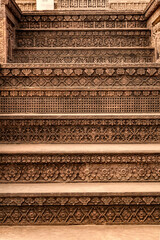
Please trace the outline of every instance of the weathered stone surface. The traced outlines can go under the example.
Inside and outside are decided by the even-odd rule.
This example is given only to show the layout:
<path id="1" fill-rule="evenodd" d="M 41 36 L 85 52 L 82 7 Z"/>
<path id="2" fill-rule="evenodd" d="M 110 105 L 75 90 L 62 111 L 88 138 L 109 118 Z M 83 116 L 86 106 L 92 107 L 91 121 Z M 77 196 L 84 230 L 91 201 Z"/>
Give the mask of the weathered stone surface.
<path id="1" fill-rule="evenodd" d="M 136 183 L 96 184 L 98 183 L 90 184 L 77 184 L 56 184 L 52 185 L 46 184 L 30 185 L 29 190 L 27 185 L 23 184 L 20 185 L 8 184 L 4 191 L 4 186 L 1 184 L 0 190 L 1 204 L 0 210 L 1 216 L 0 220 L 2 225 L 35 225 L 39 224 L 58 225 L 69 225 L 74 224 L 78 225 L 91 224 L 101 224 L 105 225 L 112 224 L 159 224 L 159 194 L 156 192 L 159 188 L 159 183 L 154 183 L 154 185 L 150 183 L 144 184 Z M 69 189 L 71 189 L 70 193 L 67 193 Z M 52 194 L 50 191 L 52 188 Z"/>
<path id="2" fill-rule="evenodd" d="M 135 240 L 136 237 L 139 240 L 144 240 L 144 238 L 147 240 L 154 238 L 154 240 L 159 240 L 160 226 L 153 225 L 141 226 L 126 225 L 120 226 L 122 225 L 102 226 L 84 226 L 79 226 L 16 226 L 12 227 L 8 226 L 1 226 L 1 236 L 6 240 L 19 240 L 23 239 L 24 240 L 28 240 L 28 238 L 37 240 L 44 240 L 48 235 L 47 239 L 50 240 L 54 239 L 57 240 L 61 239 L 66 240 L 75 240 L 75 235 L 77 240 L 85 239 L 87 237 L 88 240 L 102 240 L 106 239 L 115 240 L 119 240 L 119 238 L 122 240 L 127 240 L 128 238 L 131 240 Z"/>
<path id="3" fill-rule="evenodd" d="M 88 10 L 63 10 L 22 13 L 13 0 L 3 0 L 1 9 L 0 22 L 3 29 L 0 33 L 0 56 L 1 60 L 0 77 L 0 172 L 0 225 L 75 225 L 94 224 L 160 224 L 160 171 L 159 167 L 160 155 L 159 145 L 160 141 L 160 93 L 159 34 L 159 0 L 153 0 L 144 11 L 108 11 L 108 2 L 102 2 L 87 1 Z M 88 9 L 94 7 L 102 11 L 94 11 Z M 76 8 L 76 0 L 72 6 L 66 6 Z M 61 8 L 66 4 L 65 0 L 61 4 Z"/>
<path id="4" fill-rule="evenodd" d="M 100 114 L 100 115 L 92 115 L 81 116 L 76 115 L 76 119 L 74 115 L 67 116 L 53 115 L 36 115 L 38 116 L 30 115 L 32 116 L 26 115 L 17 116 L 15 115 L 1 116 L 0 126 L 1 128 L 0 142 L 3 143 L 160 143 L 160 134 L 159 115 L 133 115 L 108 115 L 104 116 Z"/>
<path id="5" fill-rule="evenodd" d="M 118 181 L 116 182 L 131 181 L 141 182 L 148 181 L 159 181 L 160 179 L 159 169 L 160 159 L 160 144 L 140 144 L 142 145 L 134 144 L 130 145 L 124 144 L 114 144 L 110 145 L 104 144 L 99 145 L 91 144 L 75 144 L 73 149 L 73 144 L 58 144 L 54 145 L 48 144 L 20 144 L 17 150 L 17 145 L 13 144 L 6 145 L 1 143 L 0 148 L 0 182 L 69 182 L 107 182 Z"/>
<path id="6" fill-rule="evenodd" d="M 65 90 L 56 91 L 48 90 L 18 90 L 14 91 L 10 90 L 2 90 L 0 94 L 0 113 L 6 114 L 9 113 L 23 113 L 21 114 L 30 113 L 46 114 L 69 113 L 78 113 L 82 114 L 87 113 L 154 113 L 152 112 L 159 113 L 160 105 L 160 91 L 154 90 L 150 91 L 134 90 L 130 91 L 114 90 L 107 91 L 103 90 L 96 91 L 76 90 L 69 91 Z"/>
<path id="7" fill-rule="evenodd" d="M 56 0 L 54 6 L 55 9 L 60 9 L 58 10 L 65 9 L 74 9 L 72 10 L 79 9 L 91 9 L 98 10 L 96 9 L 116 10 L 120 10 L 118 11 L 125 10 L 135 10 L 140 11 L 144 10 L 147 5 L 147 3 L 150 1 L 146 0 L 134 0 L 134 3 L 132 0 L 128 0 L 126 1 L 122 0 L 114 1 L 116 0 L 102 1 L 103 2 L 97 1 L 90 2 L 88 1 L 84 1 L 86 2 L 79 0 L 81 1 L 70 2 L 72 4 L 70 4 L 69 5 L 69 1 L 65 0 L 59 1 Z M 36 9 L 36 0 L 16 0 L 16 2 L 21 9 L 21 10 L 26 11 L 35 11 Z"/>
<path id="8" fill-rule="evenodd" d="M 106 29 L 100 30 L 101 29 L 93 30 L 69 30 L 64 30 L 25 30 L 18 30 L 16 34 L 17 37 L 16 42 L 18 47 L 146 47 L 150 45 L 150 31 L 145 29 L 141 30 L 134 29 L 130 30 L 123 29 L 119 30 L 114 29 L 110 30 L 111 29 L 105 30 Z"/>

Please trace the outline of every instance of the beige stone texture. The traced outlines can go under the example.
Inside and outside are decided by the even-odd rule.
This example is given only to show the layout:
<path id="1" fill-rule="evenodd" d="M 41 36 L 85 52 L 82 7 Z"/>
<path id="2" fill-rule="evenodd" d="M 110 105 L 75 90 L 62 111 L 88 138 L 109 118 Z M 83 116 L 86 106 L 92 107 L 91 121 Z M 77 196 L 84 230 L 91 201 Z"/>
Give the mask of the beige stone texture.
<path id="1" fill-rule="evenodd" d="M 135 182 L 124 182 L 120 183 L 121 182 L 117 183 L 45 183 L 31 184 L 33 183 L 22 184 L 18 183 L 0 184 L 0 194 L 17 194 L 21 193 L 28 194 L 33 193 L 31 194 L 40 193 L 54 193 L 58 194 L 71 193 L 87 193 L 85 194 L 92 193 L 114 193 L 118 194 L 125 193 L 144 193 L 148 192 L 151 193 L 155 193 L 159 192 L 160 188 L 160 183 L 158 182 L 151 182 L 145 183 Z"/>
<path id="2" fill-rule="evenodd" d="M 65 154 L 78 153 L 89 153 L 87 154 L 96 153 L 136 153 L 134 154 L 143 153 L 160 153 L 160 144 L 74 144 L 74 148 L 72 144 L 55 144 L 57 145 L 49 144 L 19 144 L 17 149 L 17 144 L 0 144 L 0 154 L 4 154 L 8 153 L 9 154 L 28 154 L 26 153 L 33 154 L 33 153 L 40 154 L 44 154 L 48 153 L 52 154 L 61 153 Z"/>
<path id="3" fill-rule="evenodd" d="M 54 0 L 37 0 L 36 3 L 36 10 L 54 10 Z"/>
<path id="4" fill-rule="evenodd" d="M 105 6 L 103 6 L 102 9 L 120 10 L 130 10 L 139 11 L 143 11 L 147 5 L 149 1 L 150 0 L 117 0 L 119 1 L 111 0 L 106 0 Z M 77 4 L 73 7 L 73 4 L 67 6 L 68 2 L 67 0 L 60 1 L 62 0 L 55 0 L 54 3 L 54 9 L 82 9 L 86 8 L 84 6 L 78 7 L 75 6 L 80 5 L 81 5 L 79 0 L 77 0 Z M 36 9 L 36 0 L 16 0 L 16 1 L 20 8 L 24 11 L 35 11 Z M 89 9 L 96 10 L 97 8 L 96 6 L 94 9 L 93 7 L 89 7 L 89 5 L 87 5 L 85 6 Z M 101 7 L 98 7 L 98 8 L 99 10 Z M 76 1 L 75 2 L 76 4 Z"/>
<path id="5" fill-rule="evenodd" d="M 5 63 L 6 61 L 6 24 L 5 12 L 5 8 L 4 4 L 3 7 L 1 4 L 0 9 L 0 63 Z"/>
<path id="6" fill-rule="evenodd" d="M 134 240 L 160 240 L 160 226 L 154 225 L 156 226 L 147 225 L 149 226 L 22 226 L 10 227 L 8 226 L 4 227 L 0 227 L 0 240 L 31 240 L 29 239 L 38 240 L 94 240 L 129 240 L 127 239 Z"/>

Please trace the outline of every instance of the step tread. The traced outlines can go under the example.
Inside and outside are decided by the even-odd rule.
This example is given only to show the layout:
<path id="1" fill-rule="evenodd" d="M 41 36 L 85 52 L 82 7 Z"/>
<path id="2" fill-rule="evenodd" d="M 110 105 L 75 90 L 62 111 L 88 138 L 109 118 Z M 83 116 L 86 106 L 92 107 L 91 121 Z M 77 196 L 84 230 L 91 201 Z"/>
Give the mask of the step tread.
<path id="1" fill-rule="evenodd" d="M 132 153 L 136 154 L 141 153 L 145 154 L 146 153 L 150 153 L 154 154 L 156 153 L 160 153 L 160 144 L 0 144 L 0 154 L 75 154 L 79 153 L 82 154 L 109 153 L 119 154 L 122 153 Z"/>
<path id="2" fill-rule="evenodd" d="M 27 184 L 23 183 L 24 184 L 16 183 L 0 184 L 0 195 L 7 194 L 40 194 L 57 194 L 61 195 L 65 194 L 77 194 L 88 195 L 88 194 L 92 195 L 98 194 L 102 194 L 102 195 L 107 193 L 109 194 L 113 193 L 114 194 L 126 194 L 137 193 L 141 195 L 141 194 L 146 193 L 159 193 L 160 191 L 160 183 L 156 182 L 142 183 L 125 182 L 121 183 L 43 183 L 35 184 L 31 183 Z"/>
<path id="3" fill-rule="evenodd" d="M 28 16 L 41 15 L 41 16 L 48 15 L 54 16 L 55 15 L 78 15 L 76 14 L 83 15 L 88 15 L 86 16 L 93 15 L 121 15 L 121 14 L 125 15 L 129 15 L 131 14 L 135 16 L 138 15 L 142 15 L 143 17 L 143 11 L 141 10 L 132 10 L 124 11 L 126 10 L 121 10 L 117 12 L 116 10 L 107 9 L 97 10 L 96 8 L 96 11 L 92 9 L 87 10 L 89 9 L 83 10 L 85 9 L 76 10 L 78 9 L 74 10 L 75 9 L 70 10 L 64 9 L 66 10 L 60 10 L 54 9 L 56 10 L 52 10 L 34 11 L 29 12 L 27 11 L 25 12 L 24 10 L 23 14 L 24 16 Z"/>
<path id="4" fill-rule="evenodd" d="M 147 46 L 149 47 L 17 47 L 13 50 L 144 50 L 142 49 L 147 50 L 152 50 L 155 48 L 153 47 Z"/>
<path id="5" fill-rule="evenodd" d="M 7 240 L 29 240 L 27 239 L 42 240 L 46 239 L 49 240 L 53 239 L 56 240 L 62 239 L 65 240 L 81 240 L 85 239 L 90 240 L 102 240 L 106 239 L 115 240 L 128 240 L 126 239 L 135 240 L 135 239 L 142 240 L 149 240 L 153 239 L 155 240 L 159 240 L 160 232 L 160 227 L 158 224 L 153 226 L 154 225 L 147 224 L 147 226 L 141 225 L 142 226 L 137 225 L 133 226 L 134 225 L 130 225 L 102 226 L 95 225 L 89 226 L 79 226 L 81 225 L 75 226 L 76 225 L 68 226 L 13 226 L 15 227 L 7 226 L 1 226 L 1 238 Z"/>
<path id="6" fill-rule="evenodd" d="M 103 27 L 105 28 L 48 28 L 50 29 L 46 28 L 37 28 L 39 29 L 35 28 L 17 28 L 16 31 L 53 31 L 51 30 L 58 31 L 152 31 L 148 28 L 107 28 Z"/>
<path id="7" fill-rule="evenodd" d="M 150 62 L 152 63 L 141 63 L 143 64 L 137 63 L 123 63 L 123 65 L 121 64 L 108 64 L 104 63 L 100 64 L 96 63 L 95 64 L 91 63 L 83 64 L 84 63 L 74 64 L 68 63 L 63 64 L 57 63 L 6 63 L 0 64 L 0 68 L 37 68 L 37 67 L 40 68 L 61 68 L 98 68 L 139 68 L 156 67 L 160 67 L 160 63 Z"/>
<path id="8" fill-rule="evenodd" d="M 117 114 L 111 113 L 104 114 L 99 113 L 93 114 L 82 114 L 80 113 L 74 114 L 34 114 L 22 113 L 24 114 L 18 113 L 20 114 L 15 113 L 12 114 L 0 114 L 0 119 L 7 119 L 5 118 L 12 119 L 53 119 L 94 119 L 92 120 L 101 119 L 149 119 L 160 119 L 160 113 L 121 113 Z"/>

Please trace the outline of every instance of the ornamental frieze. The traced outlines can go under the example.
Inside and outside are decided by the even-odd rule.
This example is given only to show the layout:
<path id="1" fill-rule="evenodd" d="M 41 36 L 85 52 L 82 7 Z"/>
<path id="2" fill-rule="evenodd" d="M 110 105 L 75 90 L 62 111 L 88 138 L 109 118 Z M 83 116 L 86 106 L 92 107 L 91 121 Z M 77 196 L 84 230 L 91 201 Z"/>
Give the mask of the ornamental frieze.
<path id="1" fill-rule="evenodd" d="M 8 196 L 0 195 L 0 206 L 33 206 L 48 206 L 53 205 L 57 206 L 82 205 L 86 206 L 88 205 L 92 206 L 95 205 L 107 205 L 105 206 L 114 205 L 135 205 L 133 206 L 140 205 L 142 206 L 147 205 L 156 205 L 160 204 L 160 199 L 159 195 L 155 193 L 141 194 L 136 194 L 132 193 L 131 195 L 127 193 L 121 193 L 121 195 L 115 196 L 114 194 L 100 193 L 102 194 L 84 193 L 83 197 L 82 195 L 78 193 L 74 193 L 73 196 L 68 196 L 70 195 L 66 193 L 61 196 L 60 194 L 48 194 L 50 195 L 44 194 L 26 194 L 21 194 L 21 196 L 14 196 L 14 194 L 10 194 L 10 196 Z"/>
<path id="2" fill-rule="evenodd" d="M 160 105 L 160 91 L 143 91 L 139 90 L 131 91 L 81 91 L 54 91 L 44 90 L 46 91 L 38 90 L 13 90 L 8 91 L 2 90 L 0 100 L 0 112 L 3 113 L 68 113 L 129 113 L 149 113 L 147 112 L 153 113 L 154 112 L 159 113 Z"/>
<path id="3" fill-rule="evenodd" d="M 19 163 L 27 164 L 31 164 L 29 163 L 35 164 L 33 163 L 38 164 L 45 163 L 43 164 L 52 163 L 64 164 L 66 163 L 71 164 L 75 163 L 78 164 L 97 163 L 102 164 L 106 163 L 115 164 L 125 163 L 148 164 L 159 164 L 160 162 L 160 155 L 158 154 L 141 154 L 143 153 L 135 154 L 136 153 L 128 154 L 86 154 L 88 153 L 82 154 L 52 154 L 52 155 L 48 153 L 49 154 L 42 155 L 44 154 L 0 154 L 0 160 L 1 164 L 21 164 Z"/>
<path id="4" fill-rule="evenodd" d="M 150 42 L 150 31 L 144 30 L 135 30 L 137 31 L 129 30 L 124 31 L 110 30 L 98 30 L 76 31 L 71 30 L 59 31 L 61 30 L 55 31 L 35 31 L 18 31 L 16 35 L 16 42 L 18 47 L 145 47 L 149 46 Z"/>
<path id="5" fill-rule="evenodd" d="M 159 120 L 153 119 L 123 120 L 112 120 L 114 119 L 106 120 L 45 120 L 47 119 L 40 120 L 32 119 L 34 120 L 26 119 L 1 119 L 0 124 L 1 129 L 0 138 L 0 143 L 160 143 L 160 129 Z"/>
<path id="6" fill-rule="evenodd" d="M 43 182 L 114 182 L 120 182 L 127 181 L 135 182 L 160 181 L 160 169 L 159 164 L 129 164 L 131 163 L 126 164 L 120 163 L 122 164 L 96 164 L 92 163 L 84 164 L 57 164 L 59 163 L 51 164 L 40 163 L 34 164 L 23 164 L 21 163 L 15 164 L 0 164 L 0 182 L 3 183 L 10 182 L 16 183 L 14 182 L 25 183 L 30 182 L 34 183 Z"/>
<path id="7" fill-rule="evenodd" d="M 128 76 L 132 76 L 141 77 L 139 76 L 148 77 L 154 76 L 159 77 L 160 75 L 160 67 L 155 65 L 156 66 L 147 66 L 143 65 L 135 67 L 136 66 L 124 66 L 126 67 L 118 66 L 106 66 L 96 67 L 98 66 L 92 67 L 86 67 L 82 65 L 81 66 L 73 65 L 71 66 L 73 67 L 65 67 L 61 65 L 60 64 L 58 68 L 53 65 L 55 64 L 47 64 L 47 68 L 45 64 L 25 64 L 25 68 L 23 64 L 19 64 L 13 63 L 11 64 L 2 65 L 0 69 L 0 76 L 11 77 L 36 76 L 40 77 L 41 76 L 47 77 L 45 76 L 57 76 L 55 77 L 62 76 L 78 77 L 81 76 L 87 77 L 94 76 L 109 76 L 107 77 L 114 76 L 119 76 L 123 75 Z"/>
<path id="8" fill-rule="evenodd" d="M 103 225 L 114 224 L 160 224 L 160 205 L 133 205 L 129 206 L 125 205 L 123 206 L 119 205 L 105 206 L 97 205 L 96 206 L 94 202 L 92 206 L 88 205 L 88 206 L 83 205 L 79 206 L 71 206 L 73 205 L 65 206 L 33 206 L 35 205 L 27 206 L 6 206 L 0 207 L 0 223 L 3 225 L 47 225 L 70 225 L 77 224 L 75 225 L 99 224 Z"/>
<path id="9" fill-rule="evenodd" d="M 13 55 L 14 53 L 14 59 L 10 62 L 23 63 L 48 63 L 69 64 L 67 63 L 74 64 L 87 64 L 91 63 L 98 64 L 102 63 L 104 64 L 115 63 L 113 64 L 124 63 L 152 63 L 154 60 L 154 49 L 150 47 L 144 48 L 127 48 L 129 49 L 121 48 L 97 48 L 91 49 L 83 48 L 84 49 L 78 48 L 65 49 L 61 48 L 47 48 L 18 48 L 14 50 Z"/>
<path id="10" fill-rule="evenodd" d="M 22 28 L 28 28 L 32 29 L 47 28 L 138 28 L 136 27 L 142 28 L 146 27 L 146 22 L 145 18 L 143 14 L 108 14 L 104 13 L 98 14 L 90 14 L 88 15 L 84 13 L 78 14 L 80 13 L 74 11 L 74 15 L 71 11 L 69 16 L 65 14 L 65 11 L 63 15 L 57 14 L 50 16 L 52 15 L 35 15 L 35 16 L 28 14 L 23 15 L 21 19 L 20 26 Z"/>

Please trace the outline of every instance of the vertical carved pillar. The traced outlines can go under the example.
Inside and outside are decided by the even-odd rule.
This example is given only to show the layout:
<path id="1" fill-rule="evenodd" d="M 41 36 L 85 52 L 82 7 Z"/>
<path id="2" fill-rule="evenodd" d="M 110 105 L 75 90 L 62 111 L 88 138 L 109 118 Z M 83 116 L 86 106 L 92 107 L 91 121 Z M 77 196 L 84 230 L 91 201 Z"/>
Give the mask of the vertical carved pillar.
<path id="1" fill-rule="evenodd" d="M 13 61 L 12 52 L 15 46 L 15 30 L 17 26 L 18 28 L 18 22 L 21 16 L 21 12 L 14 0 L 1 0 L 0 7 L 0 63 L 4 63 L 11 62 Z"/>
<path id="2" fill-rule="evenodd" d="M 6 54 L 7 56 L 6 49 L 7 51 L 6 40 L 6 22 L 5 11 L 5 7 L 4 5 L 0 5 L 0 63 L 6 63 L 7 59 Z"/>
<path id="3" fill-rule="evenodd" d="M 156 62 L 160 62 L 160 18 L 159 21 L 154 27 L 153 25 L 153 31 L 152 29 L 153 33 L 154 44 L 153 42 L 154 45 L 155 43 L 155 52 Z"/>
<path id="4" fill-rule="evenodd" d="M 150 2 L 145 10 L 144 14 L 147 19 L 147 27 L 151 29 L 151 44 L 155 49 L 155 60 L 156 62 L 160 62 L 160 0 L 155 0 Z"/>

